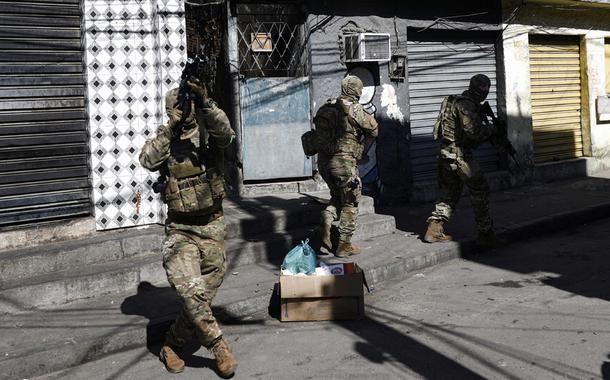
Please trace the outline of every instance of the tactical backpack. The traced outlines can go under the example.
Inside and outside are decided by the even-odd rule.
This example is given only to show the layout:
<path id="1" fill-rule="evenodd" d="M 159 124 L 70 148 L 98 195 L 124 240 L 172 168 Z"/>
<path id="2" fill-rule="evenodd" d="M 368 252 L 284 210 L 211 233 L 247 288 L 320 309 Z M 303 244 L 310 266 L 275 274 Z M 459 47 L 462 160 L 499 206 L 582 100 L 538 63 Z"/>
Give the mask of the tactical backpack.
<path id="1" fill-rule="evenodd" d="M 306 132 L 301 136 L 302 144 L 305 155 L 310 156 L 320 153 L 331 155 L 339 152 L 339 140 L 348 127 L 345 124 L 347 120 L 346 116 L 347 112 L 341 105 L 337 99 L 329 99 L 317 112 L 313 120 L 315 129 Z"/>
<path id="2" fill-rule="evenodd" d="M 443 99 L 438 117 L 434 125 L 433 134 L 434 141 L 443 139 L 454 142 L 456 138 L 456 122 L 454 114 L 454 107 L 457 101 L 462 98 L 462 96 L 456 95 L 451 95 Z"/>

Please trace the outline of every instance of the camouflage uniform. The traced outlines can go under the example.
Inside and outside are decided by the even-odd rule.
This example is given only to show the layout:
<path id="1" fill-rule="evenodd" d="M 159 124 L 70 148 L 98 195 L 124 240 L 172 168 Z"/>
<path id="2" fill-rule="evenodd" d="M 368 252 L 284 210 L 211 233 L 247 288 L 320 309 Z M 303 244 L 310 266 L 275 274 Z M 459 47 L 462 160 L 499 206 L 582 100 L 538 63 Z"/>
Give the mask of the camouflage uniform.
<path id="1" fill-rule="evenodd" d="M 342 124 L 345 130 L 338 138 L 336 144 L 336 151 L 333 155 L 323 152 L 318 152 L 318 167 L 320 174 L 327 184 L 330 190 L 331 198 L 330 204 L 322 213 L 322 224 L 329 224 L 339 219 L 339 237 L 341 242 L 349 243 L 355 230 L 358 214 L 358 204 L 361 194 L 362 185 L 358 173 L 357 160 L 361 158 L 363 151 L 363 137 L 376 137 L 378 133 L 377 123 L 373 117 L 365 112 L 362 106 L 358 102 L 363 86 L 361 80 L 354 76 L 347 76 L 342 82 L 341 89 L 342 93 L 339 98 L 328 100 L 329 103 L 337 102 L 346 112 Z"/>
<path id="2" fill-rule="evenodd" d="M 442 107 L 439 122 L 443 119 L 452 121 L 455 125 L 441 125 L 442 131 L 438 170 L 438 178 L 440 190 L 440 196 L 428 221 L 447 222 L 454 211 L 460 198 L 464 183 L 469 188 L 470 194 L 479 234 L 487 234 L 493 231 L 492 221 L 489 214 L 488 194 L 489 186 L 472 153 L 478 146 L 487 141 L 495 142 L 497 131 L 495 126 L 489 122 L 482 112 L 480 103 L 488 95 L 479 93 L 472 86 L 456 98 L 453 103 Z M 487 77 L 480 75 L 482 81 L 490 81 Z"/>
<path id="3" fill-rule="evenodd" d="M 156 137 L 147 141 L 140 155 L 141 165 L 151 171 L 159 171 L 166 181 L 163 197 L 168 206 L 168 217 L 166 221 L 166 236 L 163 243 L 163 263 L 169 282 L 184 302 L 184 307 L 166 335 L 166 344 L 179 349 L 195 334 L 202 345 L 209 348 L 222 338 L 222 333 L 212 313 L 210 305 L 222 281 L 226 270 L 225 239 L 226 234 L 222 208 L 222 199 L 224 195 L 224 182 L 219 170 L 223 166 L 222 151 L 233 141 L 234 135 L 226 115 L 213 101 L 207 100 L 203 102 L 204 107 L 193 107 L 193 112 L 183 121 L 181 134 L 175 137 L 176 125 L 181 116 L 172 105 L 176 104 L 177 93 L 177 89 L 170 91 L 166 98 L 166 106 L 171 123 L 160 127 Z"/>

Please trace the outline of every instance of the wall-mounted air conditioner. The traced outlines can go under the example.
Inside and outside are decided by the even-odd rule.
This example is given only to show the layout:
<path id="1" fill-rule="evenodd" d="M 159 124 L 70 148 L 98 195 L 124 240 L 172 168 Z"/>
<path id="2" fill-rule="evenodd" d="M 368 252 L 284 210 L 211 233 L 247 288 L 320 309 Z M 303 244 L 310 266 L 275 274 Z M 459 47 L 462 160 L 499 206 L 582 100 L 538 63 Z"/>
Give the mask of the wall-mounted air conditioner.
<path id="1" fill-rule="evenodd" d="M 348 34 L 344 36 L 345 62 L 361 62 L 390 61 L 390 34 L 386 33 L 359 33 L 357 34 Z"/>

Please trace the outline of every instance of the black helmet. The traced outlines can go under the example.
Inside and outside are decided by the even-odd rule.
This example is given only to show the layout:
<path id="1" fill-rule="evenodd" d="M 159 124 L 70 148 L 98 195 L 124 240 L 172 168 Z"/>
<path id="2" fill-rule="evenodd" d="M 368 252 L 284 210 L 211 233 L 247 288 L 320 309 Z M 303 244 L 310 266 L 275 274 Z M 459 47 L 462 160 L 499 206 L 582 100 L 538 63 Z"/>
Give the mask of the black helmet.
<path id="1" fill-rule="evenodd" d="M 469 92 L 476 97 L 477 101 L 482 102 L 487 97 L 491 83 L 490 78 L 483 74 L 477 74 L 470 78 Z"/>

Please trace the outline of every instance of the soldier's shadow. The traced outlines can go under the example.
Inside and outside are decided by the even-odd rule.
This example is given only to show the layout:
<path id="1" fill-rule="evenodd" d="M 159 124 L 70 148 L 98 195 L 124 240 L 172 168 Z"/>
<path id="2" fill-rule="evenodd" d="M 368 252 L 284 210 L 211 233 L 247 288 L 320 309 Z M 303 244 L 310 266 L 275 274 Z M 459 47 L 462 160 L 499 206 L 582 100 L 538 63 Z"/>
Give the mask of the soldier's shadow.
<path id="1" fill-rule="evenodd" d="M 125 298 L 121 305 L 121 310 L 124 315 L 140 315 L 148 320 L 146 328 L 146 342 L 147 348 L 152 355 L 158 357 L 164 341 L 165 335 L 171 325 L 182 307 L 182 303 L 172 288 L 168 287 L 158 287 L 148 282 L 144 281 L 139 284 L 137 290 L 136 294 Z M 186 367 L 201 368 L 209 368 L 217 372 L 215 360 L 210 358 L 194 355 L 200 350 L 201 346 L 196 339 L 192 339 L 183 349 L 180 356 L 184 359 Z"/>

